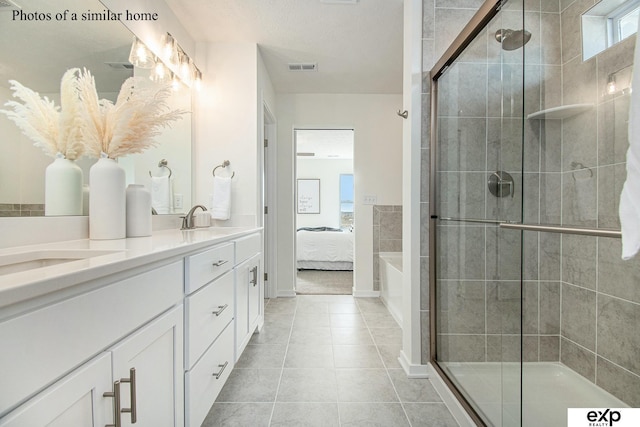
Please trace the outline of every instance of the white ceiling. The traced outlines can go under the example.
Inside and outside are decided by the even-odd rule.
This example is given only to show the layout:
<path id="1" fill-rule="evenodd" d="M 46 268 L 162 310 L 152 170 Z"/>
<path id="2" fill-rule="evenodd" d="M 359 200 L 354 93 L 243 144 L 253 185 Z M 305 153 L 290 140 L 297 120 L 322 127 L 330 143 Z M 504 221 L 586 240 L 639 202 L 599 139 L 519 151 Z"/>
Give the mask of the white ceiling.
<path id="1" fill-rule="evenodd" d="M 402 93 L 403 0 L 360 0 L 356 5 L 340 4 L 327 4 L 314 0 L 165 0 L 196 41 L 218 42 L 222 41 L 255 42 L 259 44 L 260 50 L 276 91 L 282 93 Z M 287 63 L 318 62 L 318 72 L 288 72 Z"/>
<path id="2" fill-rule="evenodd" d="M 313 153 L 313 156 L 298 156 L 297 159 L 353 159 L 354 137 L 354 131 L 351 129 L 296 129 L 295 133 L 296 149 L 296 153 Z"/>

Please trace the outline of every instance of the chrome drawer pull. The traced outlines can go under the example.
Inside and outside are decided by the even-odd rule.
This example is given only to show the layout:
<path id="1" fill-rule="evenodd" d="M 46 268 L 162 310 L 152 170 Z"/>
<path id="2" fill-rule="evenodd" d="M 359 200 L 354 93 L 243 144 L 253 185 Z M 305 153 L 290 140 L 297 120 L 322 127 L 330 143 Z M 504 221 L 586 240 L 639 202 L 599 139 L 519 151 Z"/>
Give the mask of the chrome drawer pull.
<path id="1" fill-rule="evenodd" d="M 257 285 L 258 281 L 258 266 L 254 266 L 250 271 L 252 275 L 252 278 L 249 283 L 253 285 L 254 287 Z"/>
<path id="2" fill-rule="evenodd" d="M 219 260 L 216 262 L 212 263 L 212 266 L 217 267 L 221 266 L 227 263 L 229 261 L 227 260 Z"/>
<path id="3" fill-rule="evenodd" d="M 228 306 L 228 304 L 226 304 L 222 306 L 218 306 L 219 311 L 213 311 L 212 314 L 216 314 L 214 315 L 219 316 Z"/>
<path id="4" fill-rule="evenodd" d="M 113 408 L 113 412 L 114 424 L 108 424 L 104 427 L 121 427 L 121 412 L 120 405 L 121 407 L 120 388 L 120 381 L 115 381 L 113 385 L 113 391 L 109 392 L 104 392 L 102 397 L 111 397 L 114 399 Z"/>
<path id="5" fill-rule="evenodd" d="M 213 376 L 215 376 L 217 380 L 218 379 L 219 379 L 224 371 L 228 365 L 228 362 L 226 362 L 222 365 L 218 365 L 219 368 L 221 368 L 219 372 L 218 373 L 214 373 Z"/>

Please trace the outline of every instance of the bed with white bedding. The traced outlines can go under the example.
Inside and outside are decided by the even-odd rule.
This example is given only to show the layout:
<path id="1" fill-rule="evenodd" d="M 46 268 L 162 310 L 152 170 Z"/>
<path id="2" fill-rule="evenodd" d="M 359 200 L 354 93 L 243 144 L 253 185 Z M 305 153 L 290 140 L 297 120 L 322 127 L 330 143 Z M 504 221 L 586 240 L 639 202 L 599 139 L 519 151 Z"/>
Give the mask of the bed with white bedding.
<path id="1" fill-rule="evenodd" d="M 347 231 L 309 231 L 309 229 L 300 229 L 297 233 L 297 269 L 304 269 L 327 270 L 353 270 L 353 261 L 354 233 Z"/>

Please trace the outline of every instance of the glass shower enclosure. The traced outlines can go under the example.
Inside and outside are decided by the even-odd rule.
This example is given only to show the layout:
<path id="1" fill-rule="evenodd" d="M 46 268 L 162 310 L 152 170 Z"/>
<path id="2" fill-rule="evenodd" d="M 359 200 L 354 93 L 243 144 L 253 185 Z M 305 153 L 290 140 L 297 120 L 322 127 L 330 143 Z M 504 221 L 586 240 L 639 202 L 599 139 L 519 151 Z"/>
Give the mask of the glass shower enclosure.
<path id="1" fill-rule="evenodd" d="M 635 36 L 626 38 L 585 60 L 580 28 L 584 17 L 606 13 L 606 0 L 597 3 L 604 12 L 591 10 L 594 1 L 487 1 L 431 71 L 431 168 L 430 173 L 431 361 L 479 425 L 501 426 L 566 426 L 568 408 L 605 408 L 640 407 L 640 260 L 622 261 L 618 214 L 619 197 L 626 174 L 627 132 Z"/>

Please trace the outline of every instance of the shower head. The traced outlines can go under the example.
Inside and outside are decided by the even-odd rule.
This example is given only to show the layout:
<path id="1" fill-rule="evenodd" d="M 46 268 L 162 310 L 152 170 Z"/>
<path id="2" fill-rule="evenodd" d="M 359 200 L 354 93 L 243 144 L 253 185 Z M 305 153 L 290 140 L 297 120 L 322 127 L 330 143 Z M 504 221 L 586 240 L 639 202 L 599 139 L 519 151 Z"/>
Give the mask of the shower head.
<path id="1" fill-rule="evenodd" d="M 503 49 L 509 51 L 515 50 L 525 45 L 529 41 L 531 37 L 531 33 L 523 29 L 523 30 L 500 29 L 495 33 L 495 37 L 498 42 L 501 43 Z"/>

